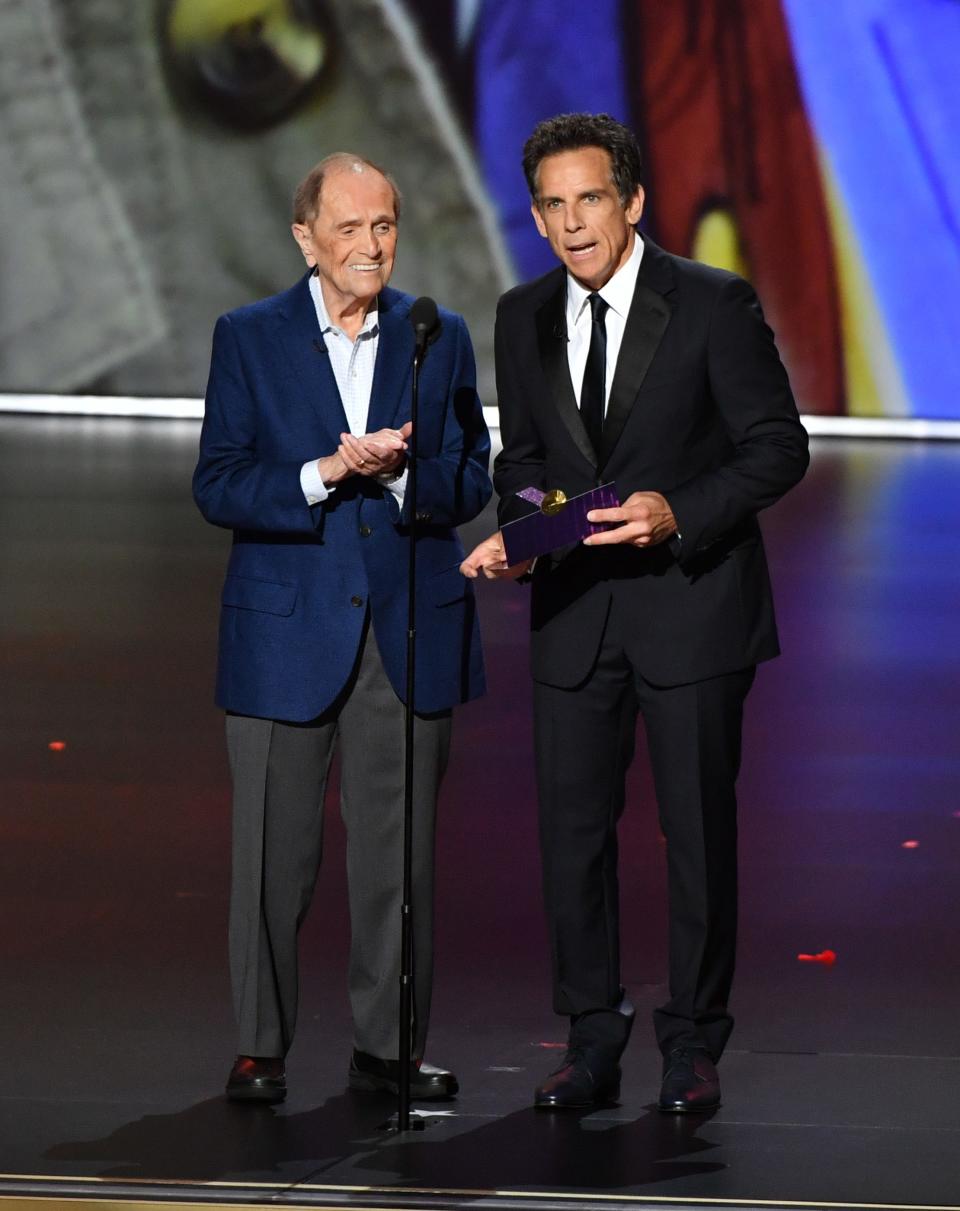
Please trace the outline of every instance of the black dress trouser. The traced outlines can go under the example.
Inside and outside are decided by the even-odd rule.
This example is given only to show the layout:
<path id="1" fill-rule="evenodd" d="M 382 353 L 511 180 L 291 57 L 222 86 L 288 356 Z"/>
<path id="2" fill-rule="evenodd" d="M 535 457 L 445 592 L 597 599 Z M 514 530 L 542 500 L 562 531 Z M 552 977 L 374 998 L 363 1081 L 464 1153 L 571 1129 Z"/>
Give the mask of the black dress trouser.
<path id="1" fill-rule="evenodd" d="M 552 953 L 555 1010 L 573 1016 L 617 1007 L 621 1002 L 617 823 L 623 810 L 625 773 L 633 757 L 637 713 L 644 721 L 662 831 L 667 841 L 669 901 L 669 1000 L 654 1012 L 656 1035 L 663 1054 L 681 1042 L 705 1046 L 715 1060 L 721 1055 L 734 1023 L 727 1007 L 735 962 L 737 910 L 737 832 L 735 785 L 740 763 L 743 704 L 754 677 L 754 667 L 686 685 L 660 688 L 647 682 L 631 657 L 631 634 L 638 621 L 619 609 L 616 592 L 597 659 L 586 681 L 572 689 L 534 683 L 535 736 L 544 891 Z"/>

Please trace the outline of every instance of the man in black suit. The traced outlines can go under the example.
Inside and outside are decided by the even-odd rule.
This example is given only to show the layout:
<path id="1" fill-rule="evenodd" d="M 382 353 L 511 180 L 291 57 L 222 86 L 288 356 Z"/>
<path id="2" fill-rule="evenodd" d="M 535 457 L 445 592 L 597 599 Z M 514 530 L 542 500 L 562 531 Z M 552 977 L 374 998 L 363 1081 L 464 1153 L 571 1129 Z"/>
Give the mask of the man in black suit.
<path id="1" fill-rule="evenodd" d="M 653 1015 L 664 1066 L 659 1105 L 663 1111 L 702 1111 L 720 1104 L 716 1066 L 733 1026 L 727 1003 L 734 966 L 736 923 L 736 779 L 740 761 L 742 709 L 757 663 L 779 654 L 765 555 L 756 515 L 800 480 L 808 464 L 807 440 L 773 339 L 751 286 L 735 275 L 668 254 L 636 230 L 644 202 L 637 142 L 630 131 L 607 115 L 572 114 L 541 122 L 523 149 L 534 220 L 563 266 L 506 294 L 499 303 L 495 344 L 503 451 L 495 463 L 501 525 L 531 509 L 517 494 L 528 486 L 576 495 L 613 480 L 622 505 L 588 515 L 615 527 L 536 561 L 507 568 L 500 532 L 479 545 L 461 567 L 467 576 L 518 577 L 532 572 L 531 645 L 544 890 L 552 949 L 555 1009 L 572 1021 L 565 1062 L 536 1090 L 535 1105 L 545 1109 L 590 1107 L 615 1099 L 634 1012 L 620 981 L 616 834 L 638 713 L 643 716 L 668 859 L 670 940 L 669 1000 Z"/>

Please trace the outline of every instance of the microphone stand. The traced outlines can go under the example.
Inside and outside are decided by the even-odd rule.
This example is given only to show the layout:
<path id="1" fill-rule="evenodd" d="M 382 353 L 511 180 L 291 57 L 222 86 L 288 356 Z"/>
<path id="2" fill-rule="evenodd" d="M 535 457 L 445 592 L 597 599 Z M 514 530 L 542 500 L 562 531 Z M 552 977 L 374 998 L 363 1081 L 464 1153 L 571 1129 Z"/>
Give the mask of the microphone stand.
<path id="1" fill-rule="evenodd" d="M 405 498 L 409 504 L 408 584 L 406 664 L 404 822 L 403 857 L 403 882 L 401 916 L 401 961 L 398 1059 L 399 1063 L 398 1104 L 395 1129 L 401 1133 L 424 1127 L 422 1120 L 416 1119 L 411 1125 L 410 1100 L 411 1051 L 414 971 L 412 905 L 412 852 L 413 828 L 416 614 L 417 468 L 419 388 L 420 369 L 426 354 L 428 332 L 423 324 L 415 328 L 417 342 L 412 371 L 411 414 L 412 433 L 408 449 L 407 467 L 408 471 Z"/>

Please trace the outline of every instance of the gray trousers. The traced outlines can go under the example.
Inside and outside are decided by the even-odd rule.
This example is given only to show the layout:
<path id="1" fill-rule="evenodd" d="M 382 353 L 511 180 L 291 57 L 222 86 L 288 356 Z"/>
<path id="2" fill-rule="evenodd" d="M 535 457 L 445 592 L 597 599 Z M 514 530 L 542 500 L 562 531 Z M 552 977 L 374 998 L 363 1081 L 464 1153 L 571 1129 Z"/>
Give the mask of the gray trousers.
<path id="1" fill-rule="evenodd" d="M 238 1054 L 283 1057 L 291 1046 L 296 1022 L 298 995 L 298 932 L 309 908 L 322 857 L 324 794 L 332 756 L 338 745 L 341 763 L 341 811 L 346 830 L 351 941 L 349 983 L 355 1047 L 385 1060 L 398 1057 L 404 782 L 404 710 L 385 674 L 370 625 L 350 681 L 332 707 L 309 724 L 293 724 L 232 714 L 226 717 L 227 744 L 233 783 L 233 855 L 229 935 L 231 980 L 239 1031 Z M 448 758 L 452 717 L 447 713 L 415 720 L 413 885 L 414 1009 L 412 1056 L 423 1057 L 431 994 L 435 801 Z"/>

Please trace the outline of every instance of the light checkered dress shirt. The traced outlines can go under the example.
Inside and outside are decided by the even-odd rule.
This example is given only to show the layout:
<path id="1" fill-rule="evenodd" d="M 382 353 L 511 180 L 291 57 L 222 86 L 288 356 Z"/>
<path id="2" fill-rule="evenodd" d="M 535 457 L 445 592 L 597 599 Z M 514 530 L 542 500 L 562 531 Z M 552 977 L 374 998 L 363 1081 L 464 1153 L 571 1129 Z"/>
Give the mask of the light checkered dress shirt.
<path id="1" fill-rule="evenodd" d="M 363 325 L 355 340 L 331 322 L 324 301 L 319 278 L 315 273 L 308 281 L 316 311 L 318 322 L 346 416 L 350 432 L 356 436 L 362 436 L 366 430 L 379 338 L 378 310 L 375 306 L 366 314 Z M 313 459 L 303 465 L 300 474 L 301 487 L 308 504 L 322 503 L 335 488 L 324 484 L 317 467 L 317 460 Z M 402 507 L 407 474 L 405 469 L 400 478 L 383 485 L 395 495 Z"/>

